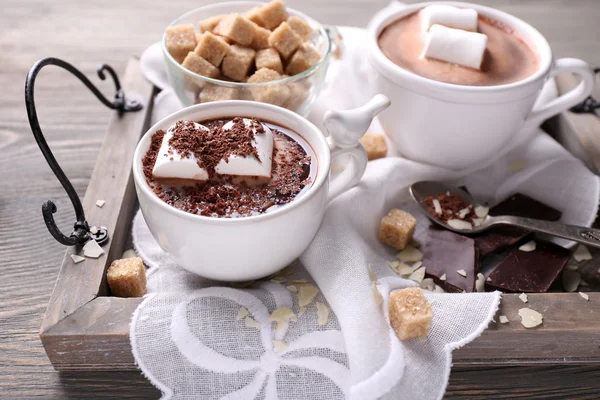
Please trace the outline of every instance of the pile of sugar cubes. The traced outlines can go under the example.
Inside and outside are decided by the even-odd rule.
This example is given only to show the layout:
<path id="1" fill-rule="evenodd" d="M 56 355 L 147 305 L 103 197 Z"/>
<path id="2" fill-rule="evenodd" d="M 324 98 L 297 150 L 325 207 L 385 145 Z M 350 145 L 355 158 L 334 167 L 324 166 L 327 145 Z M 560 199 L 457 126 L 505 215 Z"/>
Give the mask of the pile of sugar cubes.
<path id="1" fill-rule="evenodd" d="M 166 29 L 166 47 L 175 60 L 188 70 L 203 76 L 226 81 L 256 83 L 274 81 L 301 73 L 317 64 L 321 58 L 321 54 L 312 44 L 313 31 L 310 25 L 300 17 L 288 15 L 284 1 L 275 0 L 265 5 L 253 8 L 242 14 L 219 15 L 199 22 L 199 35 L 193 24 L 179 25 L 172 26 Z M 291 85 L 264 85 L 249 89 L 251 99 L 283 106 L 290 106 L 289 101 L 301 97 L 307 88 Z M 199 94 L 199 102 L 243 98 L 242 94 L 234 88 L 225 86 L 203 85 Z"/>

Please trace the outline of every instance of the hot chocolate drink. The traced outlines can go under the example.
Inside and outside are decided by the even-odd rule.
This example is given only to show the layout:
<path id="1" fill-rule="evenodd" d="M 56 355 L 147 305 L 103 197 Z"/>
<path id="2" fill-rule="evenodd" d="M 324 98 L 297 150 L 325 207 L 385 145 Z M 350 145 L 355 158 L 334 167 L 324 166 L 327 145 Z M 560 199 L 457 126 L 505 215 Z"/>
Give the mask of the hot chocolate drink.
<path id="1" fill-rule="evenodd" d="M 531 75 L 538 69 L 539 63 L 538 57 L 514 29 L 499 22 L 481 15 L 477 17 L 478 32 L 487 36 L 487 44 L 480 70 L 432 58 L 421 57 L 427 38 L 427 32 L 423 31 L 420 12 L 416 12 L 391 23 L 383 30 L 378 39 L 379 46 L 383 53 L 393 62 L 400 67 L 423 77 L 438 81 L 459 85 L 480 86 L 488 86 L 501 85 L 519 81 Z"/>
<path id="2" fill-rule="evenodd" d="M 291 202 L 305 192 L 313 181 L 316 171 L 312 149 L 298 134 L 282 127 L 249 118 L 234 118 L 232 119 L 203 121 L 198 123 L 191 121 L 179 121 L 166 131 L 160 130 L 153 134 L 150 147 L 143 160 L 144 175 L 148 184 L 159 198 L 174 207 L 190 213 L 205 216 L 231 218 L 258 215 L 272 211 Z"/>

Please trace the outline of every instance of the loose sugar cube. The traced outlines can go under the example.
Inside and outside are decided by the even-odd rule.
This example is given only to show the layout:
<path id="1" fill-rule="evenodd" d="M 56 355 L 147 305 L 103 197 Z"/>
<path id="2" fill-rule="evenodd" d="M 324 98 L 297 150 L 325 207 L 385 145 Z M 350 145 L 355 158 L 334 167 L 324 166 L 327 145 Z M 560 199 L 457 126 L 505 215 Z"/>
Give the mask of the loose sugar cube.
<path id="1" fill-rule="evenodd" d="M 269 30 L 256 25 L 255 28 L 255 32 L 253 40 L 250 46 L 251 47 L 256 50 L 260 50 L 269 48 L 269 44 L 268 39 L 272 32 Z"/>
<path id="2" fill-rule="evenodd" d="M 295 16 L 290 16 L 287 21 L 288 24 L 295 33 L 300 36 L 303 41 L 310 41 L 312 38 L 312 33 L 313 31 L 310 25 L 306 21 L 299 17 Z"/>
<path id="3" fill-rule="evenodd" d="M 284 22 L 274 30 L 269 37 L 268 42 L 270 46 L 274 48 L 280 53 L 282 57 L 286 59 L 290 57 L 302 43 L 301 37 L 296 34 L 286 22 Z"/>
<path id="4" fill-rule="evenodd" d="M 141 258 L 137 257 L 133 258 L 127 258 L 113 261 L 107 272 L 107 280 L 113 295 L 119 297 L 142 297 L 146 292 L 146 274 L 145 267 Z"/>
<path id="5" fill-rule="evenodd" d="M 239 98 L 238 91 L 234 88 L 213 85 L 211 84 L 205 87 L 200 93 L 198 98 L 200 103 L 204 103 L 208 102 L 224 100 L 234 100 Z"/>
<path id="6" fill-rule="evenodd" d="M 273 84 L 271 85 L 259 86 L 250 88 L 254 100 L 281 106 L 287 101 L 290 95 L 290 90 L 285 84 Z M 281 79 L 281 75 L 275 71 L 267 68 L 262 68 L 257 71 L 248 79 L 247 83 L 257 83 L 268 82 Z"/>
<path id="7" fill-rule="evenodd" d="M 287 20 L 288 14 L 284 3 L 280 0 L 275 0 L 265 5 L 256 10 L 253 16 L 256 19 L 252 20 L 259 25 L 271 30 L 277 27 L 283 22 Z"/>
<path id="8" fill-rule="evenodd" d="M 416 288 L 412 287 L 392 292 L 389 298 L 389 312 L 390 322 L 397 336 L 400 340 L 404 340 L 426 336 L 429 332 L 432 324 L 433 312 L 431 306 L 425 297 L 421 288 Z"/>
<path id="9" fill-rule="evenodd" d="M 186 55 L 196 47 L 196 33 L 193 24 L 188 24 L 186 25 L 177 25 L 169 27 L 165 30 L 166 44 L 167 49 L 172 56 L 180 63 L 185 59 Z"/>
<path id="10" fill-rule="evenodd" d="M 384 136 L 380 134 L 367 133 L 359 140 L 367 153 L 368 159 L 369 161 L 385 157 L 387 153 L 387 145 Z"/>
<path id="11" fill-rule="evenodd" d="M 255 62 L 257 71 L 262 68 L 266 68 L 274 70 L 280 74 L 283 74 L 283 66 L 278 52 L 275 49 L 270 48 L 261 50 L 256 53 L 256 58 Z"/>
<path id="12" fill-rule="evenodd" d="M 238 14 L 229 14 L 221 19 L 215 29 L 215 33 L 228 38 L 241 45 L 246 46 L 250 45 L 253 41 L 255 30 L 255 24 L 244 18 Z"/>
<path id="13" fill-rule="evenodd" d="M 208 61 L 215 66 L 218 67 L 227 53 L 230 46 L 225 41 L 208 31 L 202 34 L 194 51 L 198 55 Z"/>
<path id="14" fill-rule="evenodd" d="M 201 33 L 213 31 L 218 24 L 224 16 L 223 15 L 219 15 L 209 18 L 205 19 L 199 22 L 199 29 Z"/>
<path id="15" fill-rule="evenodd" d="M 243 47 L 236 45 L 231 45 L 228 53 L 225 57 L 222 64 L 221 70 L 224 75 L 236 81 L 241 81 L 247 76 L 252 65 L 253 64 L 256 53 L 253 49 Z"/>
<path id="16" fill-rule="evenodd" d="M 205 76 L 211 78 L 217 78 L 219 75 L 219 69 L 206 60 L 202 57 L 193 52 L 189 52 L 182 64 L 182 66 L 191 71 L 200 75 Z"/>
<path id="17" fill-rule="evenodd" d="M 287 66 L 286 71 L 290 75 L 295 75 L 300 73 L 312 67 L 318 63 L 321 57 L 320 53 L 311 44 L 307 43 L 303 43 L 294 54 L 291 58 Z"/>
<path id="18" fill-rule="evenodd" d="M 389 211 L 388 215 L 382 218 L 379 231 L 378 237 L 381 242 L 390 246 L 398 250 L 403 250 L 411 240 L 416 226 L 416 219 L 410 214 L 402 210 L 397 209 L 393 209 Z"/>

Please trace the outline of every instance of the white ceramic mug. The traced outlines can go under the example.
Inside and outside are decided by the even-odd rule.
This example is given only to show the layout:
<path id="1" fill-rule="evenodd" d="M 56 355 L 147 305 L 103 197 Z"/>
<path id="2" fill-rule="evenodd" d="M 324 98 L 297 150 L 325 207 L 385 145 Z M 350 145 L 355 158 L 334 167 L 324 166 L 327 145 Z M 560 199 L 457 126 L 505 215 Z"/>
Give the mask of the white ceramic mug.
<path id="1" fill-rule="evenodd" d="M 141 210 L 151 232 L 163 250 L 169 253 L 179 265 L 189 271 L 210 279 L 229 281 L 244 281 L 267 276 L 288 265 L 306 249 L 314 237 L 321 223 L 327 203 L 333 198 L 356 184 L 363 175 L 367 162 L 367 156 L 359 140 L 366 131 L 373 117 L 390 104 L 386 96 L 378 95 L 366 105 L 356 110 L 330 112 L 326 114 L 324 122 L 332 137 L 327 138 L 316 126 L 300 115 L 285 109 L 268 104 L 248 101 L 225 101 L 200 104 L 183 109 L 163 119 L 148 130 L 139 142 L 134 155 L 133 168 L 134 179 Z M 316 157 L 316 174 L 313 182 L 308 190 L 288 204 L 271 212 L 255 216 L 236 218 L 220 218 L 201 216 L 185 212 L 171 206 L 159 199 L 146 182 L 143 172 L 142 160 L 150 145 L 152 135 L 159 130 L 165 130 L 179 120 L 201 121 L 238 116 L 253 117 L 287 128 L 301 136 L 311 147 Z M 343 173 L 329 181 L 330 160 L 341 155 L 350 155 L 350 165 Z"/>
<path id="2" fill-rule="evenodd" d="M 543 120 L 566 110 L 589 96 L 594 88 L 595 78 L 593 71 L 588 64 L 581 60 L 569 58 L 554 60 L 549 44 L 540 32 L 522 20 L 498 10 L 470 3 L 450 2 L 430 2 L 388 9 L 377 15 L 369 26 L 369 59 L 374 71 L 374 89 L 390 98 L 393 105 L 379 116 L 382 127 L 399 152 L 408 159 L 456 170 L 479 168 L 490 164 L 511 149 L 527 140 Z M 512 27 L 522 35 L 538 56 L 539 68 L 534 74 L 518 82 L 494 86 L 467 86 L 444 83 L 425 78 L 398 66 L 386 57 L 378 46 L 377 39 L 385 27 L 397 20 L 432 4 L 447 4 L 465 8 L 472 8 L 483 15 Z M 577 87 L 537 109 L 532 108 L 546 80 L 558 74 L 569 72 L 580 75 L 581 81 Z"/>

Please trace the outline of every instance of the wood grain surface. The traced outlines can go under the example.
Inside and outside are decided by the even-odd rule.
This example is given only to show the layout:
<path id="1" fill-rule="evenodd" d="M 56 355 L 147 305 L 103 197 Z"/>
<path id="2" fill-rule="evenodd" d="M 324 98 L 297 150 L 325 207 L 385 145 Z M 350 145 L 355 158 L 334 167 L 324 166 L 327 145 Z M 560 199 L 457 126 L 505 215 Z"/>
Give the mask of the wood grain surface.
<path id="1" fill-rule="evenodd" d="M 70 203 L 39 152 L 29 129 L 23 99 L 24 78 L 30 66 L 39 58 L 53 56 L 71 62 L 96 82 L 95 71 L 100 63 L 109 63 L 122 75 L 130 55 L 141 54 L 145 47 L 159 38 L 165 25 L 184 12 L 210 2 L 206 0 L 189 1 L 177 0 L 165 2 L 98 0 L 77 1 L 3 0 L 0 16 L 0 146 L 0 170 L 3 186 L 0 196 L 0 398 L 158 398 L 159 393 L 137 372 L 85 373 L 58 373 L 52 369 L 38 336 L 42 321 L 65 249 L 51 238 L 43 224 L 40 210 L 43 200 L 52 199 L 58 206 L 56 218 L 61 228 L 71 231 L 74 216 Z M 55 154 L 79 194 L 83 196 L 103 140 L 110 114 L 78 81 L 63 71 L 50 67 L 40 73 L 36 94 L 40 123 Z M 584 366 L 546 368 L 530 367 L 487 369 L 483 367 L 474 369 L 453 370 L 447 394 L 448 398 L 475 399 L 493 398 L 586 399 L 598 398 L 599 370 Z M 502 9 L 528 21 L 546 35 L 557 57 L 569 56 L 582 58 L 594 65 L 600 65 L 600 2 L 592 0 L 482 0 L 478 2 Z M 386 4 L 386 0 L 287 0 L 290 6 L 299 9 L 328 24 L 364 26 L 372 14 Z M 112 96 L 110 83 L 99 83 L 100 87 Z"/>

